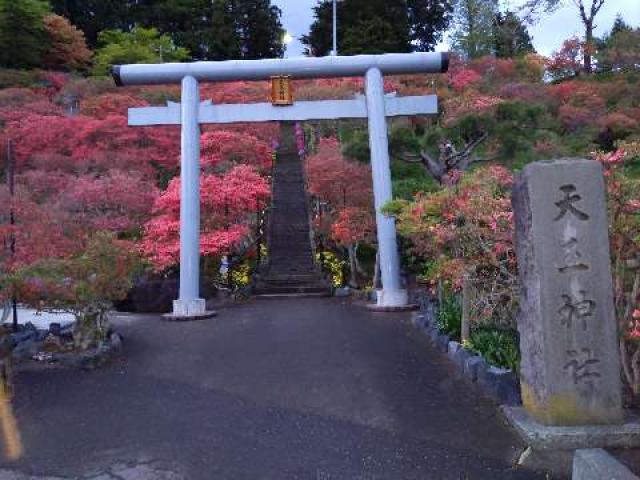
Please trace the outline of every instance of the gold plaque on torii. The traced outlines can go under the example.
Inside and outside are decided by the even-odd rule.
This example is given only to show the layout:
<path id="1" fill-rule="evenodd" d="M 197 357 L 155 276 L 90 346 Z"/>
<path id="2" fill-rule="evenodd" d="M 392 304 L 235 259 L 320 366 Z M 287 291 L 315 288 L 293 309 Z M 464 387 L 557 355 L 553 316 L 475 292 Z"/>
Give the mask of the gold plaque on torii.
<path id="1" fill-rule="evenodd" d="M 271 95 L 272 99 L 272 104 L 275 106 L 286 106 L 293 105 L 293 93 L 291 81 L 291 76 L 277 76 L 271 77 L 272 87 L 272 91 Z"/>

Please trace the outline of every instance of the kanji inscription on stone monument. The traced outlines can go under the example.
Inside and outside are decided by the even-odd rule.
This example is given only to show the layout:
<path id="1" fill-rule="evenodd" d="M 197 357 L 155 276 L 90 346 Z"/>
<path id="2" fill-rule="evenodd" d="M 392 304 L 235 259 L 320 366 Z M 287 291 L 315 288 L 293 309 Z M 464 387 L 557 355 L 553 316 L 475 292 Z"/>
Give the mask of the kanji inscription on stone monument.
<path id="1" fill-rule="evenodd" d="M 604 183 L 601 165 L 591 160 L 565 159 L 552 162 L 535 162 L 524 169 L 514 187 L 513 204 L 516 221 L 516 242 L 521 288 L 521 307 L 518 319 L 522 354 L 521 379 L 523 402 L 527 412 L 540 422 L 549 425 L 580 425 L 618 423 L 622 421 L 620 370 L 617 346 L 617 333 L 613 302 Z"/>

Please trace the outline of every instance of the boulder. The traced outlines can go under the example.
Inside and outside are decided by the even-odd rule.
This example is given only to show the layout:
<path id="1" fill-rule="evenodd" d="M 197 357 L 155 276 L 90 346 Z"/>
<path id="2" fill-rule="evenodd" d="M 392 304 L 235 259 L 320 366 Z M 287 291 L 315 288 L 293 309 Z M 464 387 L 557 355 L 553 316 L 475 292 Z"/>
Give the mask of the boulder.
<path id="1" fill-rule="evenodd" d="M 473 355 L 466 359 L 464 363 L 463 370 L 464 374 L 472 381 L 476 381 L 478 377 L 478 373 L 481 368 L 486 370 L 488 367 L 485 361 L 482 357 L 477 355 Z"/>
<path id="2" fill-rule="evenodd" d="M 502 404 L 512 406 L 520 405 L 521 403 L 519 384 L 517 377 L 511 370 L 499 368 L 492 365 L 485 369 L 479 368 L 477 380 L 480 386 L 489 394 Z"/>

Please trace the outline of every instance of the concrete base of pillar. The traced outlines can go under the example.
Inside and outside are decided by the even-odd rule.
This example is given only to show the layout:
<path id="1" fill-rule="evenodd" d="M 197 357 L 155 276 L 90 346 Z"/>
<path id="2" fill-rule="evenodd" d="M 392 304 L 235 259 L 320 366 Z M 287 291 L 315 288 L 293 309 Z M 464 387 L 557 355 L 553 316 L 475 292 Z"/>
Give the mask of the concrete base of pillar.
<path id="1" fill-rule="evenodd" d="M 213 317 L 218 314 L 214 311 L 206 311 L 206 301 L 203 299 L 188 300 L 190 301 L 176 300 L 173 303 L 173 313 L 163 315 L 164 318 L 168 320 L 179 321 L 199 320 Z"/>
<path id="2" fill-rule="evenodd" d="M 392 312 L 409 311 L 416 310 L 419 306 L 408 303 L 408 294 L 406 290 L 383 290 L 376 290 L 377 298 L 377 302 L 374 306 L 373 304 L 367 306 L 371 311 Z"/>

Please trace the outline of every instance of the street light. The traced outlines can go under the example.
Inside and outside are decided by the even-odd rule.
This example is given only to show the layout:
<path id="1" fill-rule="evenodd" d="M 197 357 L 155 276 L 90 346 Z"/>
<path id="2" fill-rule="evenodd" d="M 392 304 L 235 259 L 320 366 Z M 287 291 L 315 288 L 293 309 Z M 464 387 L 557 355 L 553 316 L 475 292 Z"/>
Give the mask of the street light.
<path id="1" fill-rule="evenodd" d="M 333 0 L 333 49 L 330 55 L 337 56 L 338 52 L 337 47 L 337 0 Z"/>

